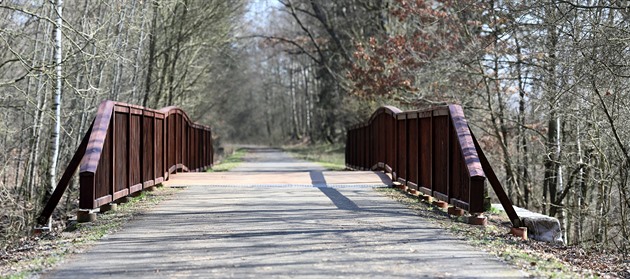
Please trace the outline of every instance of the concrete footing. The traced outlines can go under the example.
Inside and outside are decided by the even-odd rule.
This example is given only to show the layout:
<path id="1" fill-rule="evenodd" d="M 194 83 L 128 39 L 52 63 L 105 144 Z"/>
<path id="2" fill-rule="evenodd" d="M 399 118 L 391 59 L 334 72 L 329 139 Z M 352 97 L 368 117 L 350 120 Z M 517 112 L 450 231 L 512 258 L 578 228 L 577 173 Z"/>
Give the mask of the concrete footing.
<path id="1" fill-rule="evenodd" d="M 465 213 L 466 212 L 462 209 L 457 207 L 452 206 L 448 208 L 448 214 L 450 215 L 459 216 L 463 216 Z"/>
<path id="2" fill-rule="evenodd" d="M 429 195 L 421 195 L 420 194 L 419 199 L 425 201 L 429 203 L 432 203 L 433 199 L 433 197 Z"/>
<path id="3" fill-rule="evenodd" d="M 518 237 L 524 240 L 528 240 L 527 227 L 512 227 L 510 230 L 510 234 L 514 236 Z"/>
<path id="4" fill-rule="evenodd" d="M 472 225 L 476 225 L 485 226 L 487 225 L 487 217 L 486 217 L 482 214 L 474 214 L 468 218 L 468 223 Z"/>
<path id="5" fill-rule="evenodd" d="M 92 222 L 96 221 L 96 213 L 95 213 L 90 210 L 81 210 L 77 211 L 77 222 L 82 223 L 88 222 Z"/>
<path id="6" fill-rule="evenodd" d="M 444 209 L 448 208 L 448 203 L 443 201 L 433 201 L 432 204 L 433 205 L 439 208 Z"/>
<path id="7" fill-rule="evenodd" d="M 102 205 L 100 208 L 100 212 L 103 213 L 105 213 L 109 211 L 113 211 L 117 210 L 117 204 L 115 203 L 110 203 L 108 204 Z"/>

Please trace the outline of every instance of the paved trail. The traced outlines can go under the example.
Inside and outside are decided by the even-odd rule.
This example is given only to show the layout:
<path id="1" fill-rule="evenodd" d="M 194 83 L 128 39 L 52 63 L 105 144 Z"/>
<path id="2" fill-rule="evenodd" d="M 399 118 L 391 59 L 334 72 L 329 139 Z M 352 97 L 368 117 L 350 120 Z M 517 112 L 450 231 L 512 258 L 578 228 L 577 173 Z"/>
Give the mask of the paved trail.
<path id="1" fill-rule="evenodd" d="M 333 185 L 327 182 L 321 167 L 310 163 L 298 161 L 279 151 L 270 149 L 254 149 L 246 157 L 246 162 L 234 170 L 243 175 L 247 172 L 308 172 L 313 182 L 311 186 L 289 184 L 280 186 L 276 180 L 265 187 L 265 181 L 255 181 L 258 186 L 189 186 L 174 197 L 129 223 L 120 231 L 106 237 L 85 253 L 73 255 L 56 269 L 42 276 L 46 278 L 119 278 L 124 277 L 147 278 L 197 277 L 206 278 L 413 278 L 423 277 L 492 278 L 522 277 L 526 275 L 460 240 L 417 216 L 397 202 L 383 196 L 368 186 Z"/>

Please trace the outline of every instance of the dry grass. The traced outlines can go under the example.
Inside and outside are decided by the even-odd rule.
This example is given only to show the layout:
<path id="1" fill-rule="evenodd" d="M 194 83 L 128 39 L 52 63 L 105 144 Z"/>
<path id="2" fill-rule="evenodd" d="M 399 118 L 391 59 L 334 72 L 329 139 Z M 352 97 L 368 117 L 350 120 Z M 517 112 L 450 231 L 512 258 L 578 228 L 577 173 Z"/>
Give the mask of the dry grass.
<path id="1" fill-rule="evenodd" d="M 394 188 L 378 189 L 385 195 L 401 202 L 420 216 L 431 221 L 457 235 L 463 237 L 474 246 L 478 247 L 527 272 L 537 278 L 630 278 L 630 263 L 624 263 L 620 255 L 590 251 L 585 251 L 577 247 L 564 246 L 531 240 L 523 240 L 509 234 L 510 222 L 504 212 L 492 211 L 485 213 L 488 218 L 488 226 L 484 227 L 466 224 L 467 219 L 463 217 L 453 217 L 441 210 L 425 202 L 419 202 L 418 198 L 395 189 Z"/>
<path id="2" fill-rule="evenodd" d="M 21 238 L 18 243 L 8 250 L 0 251 L 0 278 L 29 278 L 40 272 L 51 268 L 70 254 L 83 251 L 105 235 L 115 232 L 124 224 L 142 212 L 179 191 L 174 188 L 159 187 L 155 192 L 143 192 L 140 196 L 132 198 L 131 202 L 119 205 L 117 210 L 98 215 L 96 222 L 82 224 L 70 223 L 65 231 L 50 231 L 38 236 L 32 235 Z"/>

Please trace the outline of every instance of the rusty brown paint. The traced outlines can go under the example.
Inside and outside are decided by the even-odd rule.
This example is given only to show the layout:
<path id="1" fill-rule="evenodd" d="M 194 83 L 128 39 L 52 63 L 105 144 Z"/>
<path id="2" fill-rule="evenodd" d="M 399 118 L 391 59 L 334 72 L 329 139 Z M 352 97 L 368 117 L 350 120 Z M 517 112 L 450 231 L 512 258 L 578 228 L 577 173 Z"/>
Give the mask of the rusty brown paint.
<path id="1" fill-rule="evenodd" d="M 500 199 L 515 226 L 520 225 L 520 221 L 497 178 L 471 132 L 461 106 L 457 105 L 447 105 L 424 110 L 405 111 L 389 106 L 382 107 L 376 110 L 366 122 L 348 127 L 346 153 L 346 165 L 352 169 L 367 169 L 375 166 L 393 174 L 393 178 L 416 190 L 474 213 L 479 213 L 484 211 L 486 173 L 489 174 L 490 183 Z"/>
<path id="2" fill-rule="evenodd" d="M 110 101 L 105 101 L 100 104 L 93 123 L 66 170 L 53 196 L 48 202 L 39 219 L 46 219 L 51 215 L 59 200 L 57 196 L 62 195 L 76 169 L 80 168 L 80 195 L 79 207 L 83 209 L 93 209 L 166 180 L 169 174 L 177 171 L 204 170 L 212 165 L 213 153 L 211 131 L 210 127 L 194 123 L 184 111 L 176 107 L 171 107 L 155 110 L 134 105 Z"/>

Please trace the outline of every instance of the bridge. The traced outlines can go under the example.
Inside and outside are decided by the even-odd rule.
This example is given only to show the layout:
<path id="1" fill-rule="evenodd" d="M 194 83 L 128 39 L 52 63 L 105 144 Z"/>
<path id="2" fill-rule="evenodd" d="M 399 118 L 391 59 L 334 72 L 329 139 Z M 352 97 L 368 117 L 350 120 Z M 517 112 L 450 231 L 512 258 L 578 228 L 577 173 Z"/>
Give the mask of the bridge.
<path id="1" fill-rule="evenodd" d="M 172 107 L 156 110 L 106 100 L 101 104 L 94 120 L 39 219 L 41 225 L 47 221 L 77 170 L 80 178 L 79 220 L 90 221 L 98 207 L 105 209 L 118 200 L 158 185 L 187 188 L 174 198 L 164 202 L 124 229 L 100 242 L 90 251 L 49 274 L 52 278 L 75 278 L 117 276 L 166 277 L 183 276 L 234 277 L 366 277 L 417 277 L 419 273 L 432 277 L 520 277 L 524 275 L 482 252 L 447 234 L 400 204 L 379 194 L 374 188 L 396 186 L 419 198 L 435 200 L 435 206 L 448 207 L 451 214 L 470 213 L 473 223 L 484 220 L 482 213 L 488 208 L 486 179 L 500 199 L 514 226 L 520 227 L 520 221 L 468 125 L 460 106 L 453 105 L 418 111 L 403 112 L 393 107 L 382 107 L 369 120 L 347 130 L 346 165 L 355 171 L 332 172 L 312 163 L 297 160 L 277 149 L 250 147 L 242 165 L 226 173 L 204 173 L 213 163 L 212 131 L 209 127 L 193 123 L 182 109 Z"/>

